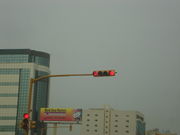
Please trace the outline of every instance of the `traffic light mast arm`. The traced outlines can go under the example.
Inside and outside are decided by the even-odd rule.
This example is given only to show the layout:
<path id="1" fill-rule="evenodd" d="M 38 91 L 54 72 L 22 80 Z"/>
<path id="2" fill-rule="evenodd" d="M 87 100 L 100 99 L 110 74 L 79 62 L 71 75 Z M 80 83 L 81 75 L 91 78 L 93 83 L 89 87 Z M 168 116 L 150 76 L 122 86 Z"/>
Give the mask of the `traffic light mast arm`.
<path id="1" fill-rule="evenodd" d="M 50 75 L 44 76 L 37 78 L 33 79 L 34 82 L 44 79 L 52 77 L 66 77 L 79 76 L 91 76 L 94 74 L 66 74 L 62 75 Z"/>
<path id="2" fill-rule="evenodd" d="M 80 76 L 93 76 L 92 72 L 91 74 L 70 74 L 56 75 L 48 75 L 33 79 L 33 78 L 30 79 L 29 94 L 29 98 L 28 102 L 29 100 L 28 105 L 28 113 L 32 112 L 31 111 L 31 107 L 32 97 L 32 93 L 33 83 L 35 83 L 40 80 L 46 79 L 52 77 L 65 77 Z"/>

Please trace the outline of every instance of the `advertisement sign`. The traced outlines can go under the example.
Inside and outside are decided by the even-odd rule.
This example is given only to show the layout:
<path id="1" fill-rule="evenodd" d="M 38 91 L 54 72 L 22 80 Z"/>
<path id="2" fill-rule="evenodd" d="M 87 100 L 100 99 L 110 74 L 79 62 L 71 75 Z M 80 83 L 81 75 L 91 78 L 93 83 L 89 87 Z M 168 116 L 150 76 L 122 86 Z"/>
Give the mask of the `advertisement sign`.
<path id="1" fill-rule="evenodd" d="M 40 113 L 40 120 L 47 121 L 81 121 L 82 117 L 82 109 L 78 109 L 66 108 L 41 108 Z"/>

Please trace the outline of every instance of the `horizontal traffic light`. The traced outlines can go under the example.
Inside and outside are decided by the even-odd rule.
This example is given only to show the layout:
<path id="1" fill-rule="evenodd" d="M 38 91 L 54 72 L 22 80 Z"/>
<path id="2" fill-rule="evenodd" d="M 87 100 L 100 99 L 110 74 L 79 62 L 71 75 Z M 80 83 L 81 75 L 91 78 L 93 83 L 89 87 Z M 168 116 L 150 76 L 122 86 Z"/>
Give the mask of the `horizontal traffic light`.
<path id="1" fill-rule="evenodd" d="M 116 72 L 115 70 L 96 70 L 98 71 L 93 71 L 93 76 L 96 77 L 100 77 L 111 76 L 115 76 Z"/>

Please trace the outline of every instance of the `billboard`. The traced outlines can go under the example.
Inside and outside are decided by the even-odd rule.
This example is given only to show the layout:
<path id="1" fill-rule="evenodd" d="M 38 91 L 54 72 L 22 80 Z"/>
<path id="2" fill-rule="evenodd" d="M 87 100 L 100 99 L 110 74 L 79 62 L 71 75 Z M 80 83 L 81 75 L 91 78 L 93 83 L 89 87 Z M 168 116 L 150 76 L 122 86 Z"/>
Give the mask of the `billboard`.
<path id="1" fill-rule="evenodd" d="M 65 121 L 63 122 L 70 121 L 68 122 L 72 121 L 70 122 L 74 121 L 73 122 L 77 121 L 81 121 L 82 117 L 82 109 L 78 109 L 66 108 L 41 108 L 40 113 L 40 120 L 45 121 Z"/>

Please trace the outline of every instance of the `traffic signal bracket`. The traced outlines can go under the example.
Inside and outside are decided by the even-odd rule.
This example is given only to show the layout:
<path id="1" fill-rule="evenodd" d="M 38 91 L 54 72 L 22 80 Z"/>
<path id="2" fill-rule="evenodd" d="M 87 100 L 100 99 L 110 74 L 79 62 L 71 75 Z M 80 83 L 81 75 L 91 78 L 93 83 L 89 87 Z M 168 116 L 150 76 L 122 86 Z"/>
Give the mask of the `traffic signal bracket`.
<path id="1" fill-rule="evenodd" d="M 30 121 L 30 127 L 31 129 L 36 128 L 36 121 Z"/>

